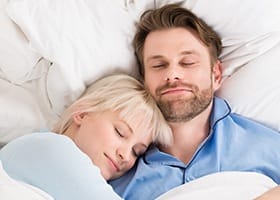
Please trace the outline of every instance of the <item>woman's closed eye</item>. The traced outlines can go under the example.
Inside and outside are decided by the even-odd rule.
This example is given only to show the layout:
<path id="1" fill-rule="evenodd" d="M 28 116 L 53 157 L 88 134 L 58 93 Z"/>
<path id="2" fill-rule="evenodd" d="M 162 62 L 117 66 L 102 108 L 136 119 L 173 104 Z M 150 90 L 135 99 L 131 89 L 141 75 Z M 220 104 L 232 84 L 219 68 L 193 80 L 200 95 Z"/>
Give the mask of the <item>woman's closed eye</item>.
<path id="1" fill-rule="evenodd" d="M 115 128 L 115 131 L 118 136 L 123 137 L 124 137 L 124 134 L 117 128 Z"/>

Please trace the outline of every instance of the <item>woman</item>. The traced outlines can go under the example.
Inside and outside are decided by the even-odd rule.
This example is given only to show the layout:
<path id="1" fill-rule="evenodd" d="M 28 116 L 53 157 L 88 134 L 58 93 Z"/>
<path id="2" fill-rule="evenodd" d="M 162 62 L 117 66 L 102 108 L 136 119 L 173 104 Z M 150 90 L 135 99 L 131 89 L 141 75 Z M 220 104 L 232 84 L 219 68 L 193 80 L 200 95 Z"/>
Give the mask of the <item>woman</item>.
<path id="1" fill-rule="evenodd" d="M 159 143 L 162 145 L 168 145 L 171 141 L 171 132 L 155 102 L 142 84 L 137 80 L 127 75 L 121 74 L 104 77 L 92 84 L 80 98 L 65 110 L 52 132 L 34 133 L 15 139 L 2 148 L 0 152 L 0 159 L 6 172 L 14 179 L 24 182 L 41 189 L 51 195 L 55 200 L 98 199 L 120 199 L 106 182 L 121 176 L 133 166 L 137 158 L 144 153 L 151 143 Z"/>

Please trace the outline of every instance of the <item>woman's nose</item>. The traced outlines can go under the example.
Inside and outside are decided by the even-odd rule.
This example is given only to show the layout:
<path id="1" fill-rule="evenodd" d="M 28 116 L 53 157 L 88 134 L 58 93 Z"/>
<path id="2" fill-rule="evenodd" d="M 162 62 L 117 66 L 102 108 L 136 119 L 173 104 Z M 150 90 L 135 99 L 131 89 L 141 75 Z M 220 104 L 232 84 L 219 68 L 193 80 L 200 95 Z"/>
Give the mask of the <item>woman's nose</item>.
<path id="1" fill-rule="evenodd" d="M 130 155 L 130 150 L 129 152 L 128 148 L 119 148 L 117 151 L 117 155 L 120 160 L 123 161 L 129 161 L 130 157 L 129 159 Z"/>

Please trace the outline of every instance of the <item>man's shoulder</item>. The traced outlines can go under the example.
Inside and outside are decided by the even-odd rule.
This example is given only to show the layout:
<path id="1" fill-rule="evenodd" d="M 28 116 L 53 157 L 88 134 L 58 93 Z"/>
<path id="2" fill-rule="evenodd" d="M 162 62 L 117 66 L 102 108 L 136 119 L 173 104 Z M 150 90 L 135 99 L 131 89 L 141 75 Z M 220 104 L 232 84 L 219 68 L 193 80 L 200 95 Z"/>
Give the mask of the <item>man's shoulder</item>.
<path id="1" fill-rule="evenodd" d="M 247 116 L 245 116 L 235 112 L 232 112 L 230 105 L 227 101 L 227 100 L 217 97 L 215 97 L 214 100 L 214 106 L 212 114 L 212 119 L 215 124 L 227 124 L 227 128 L 230 128 L 232 124 L 232 126 L 239 126 L 244 127 L 248 130 L 255 130 L 255 129 L 264 131 L 269 132 L 274 132 L 278 133 L 278 132 L 267 125 L 261 122 Z M 220 122 L 218 123 L 215 122 Z"/>
<path id="2" fill-rule="evenodd" d="M 243 115 L 237 113 L 231 112 L 225 116 L 219 119 L 214 125 L 216 131 L 221 131 L 229 133 L 231 132 L 235 134 L 239 134 L 246 133 L 246 135 L 252 134 L 255 135 L 265 135 L 264 138 L 268 137 L 266 136 L 271 134 L 272 138 L 280 138 L 280 133 L 276 130 L 261 122 Z"/>

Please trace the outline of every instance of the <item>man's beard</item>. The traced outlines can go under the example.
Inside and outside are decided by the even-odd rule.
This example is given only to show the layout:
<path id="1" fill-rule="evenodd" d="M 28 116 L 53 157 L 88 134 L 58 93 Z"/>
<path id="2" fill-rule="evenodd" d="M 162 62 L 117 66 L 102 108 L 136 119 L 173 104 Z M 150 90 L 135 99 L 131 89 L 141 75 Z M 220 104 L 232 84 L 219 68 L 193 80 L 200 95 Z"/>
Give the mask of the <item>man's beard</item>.
<path id="1" fill-rule="evenodd" d="M 174 88 L 178 86 L 184 86 L 191 89 L 193 95 L 190 97 L 185 97 L 181 95 L 173 99 L 168 100 L 164 100 L 160 98 L 157 98 L 157 101 L 158 105 L 162 112 L 165 118 L 168 122 L 185 122 L 189 121 L 194 118 L 205 110 L 210 104 L 213 98 L 213 95 L 212 80 L 210 85 L 207 89 L 201 90 L 197 87 L 198 86 L 182 83 L 173 85 L 165 86 L 165 87 L 158 90 L 157 94 L 159 94 L 162 89 L 170 88 Z"/>

